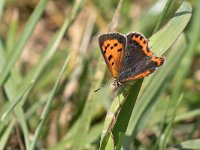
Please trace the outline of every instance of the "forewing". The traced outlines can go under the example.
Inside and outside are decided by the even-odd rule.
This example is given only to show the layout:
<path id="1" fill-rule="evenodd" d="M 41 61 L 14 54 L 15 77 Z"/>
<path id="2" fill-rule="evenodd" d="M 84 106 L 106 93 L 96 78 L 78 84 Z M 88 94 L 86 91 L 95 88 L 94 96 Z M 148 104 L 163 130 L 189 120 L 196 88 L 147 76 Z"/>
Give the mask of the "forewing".
<path id="1" fill-rule="evenodd" d="M 110 33 L 108 34 L 103 34 L 99 36 L 99 45 L 103 56 L 108 67 L 114 78 L 117 78 L 119 74 L 122 70 L 123 66 L 123 60 L 125 51 L 126 41 L 126 37 L 123 35 L 119 33 Z"/>

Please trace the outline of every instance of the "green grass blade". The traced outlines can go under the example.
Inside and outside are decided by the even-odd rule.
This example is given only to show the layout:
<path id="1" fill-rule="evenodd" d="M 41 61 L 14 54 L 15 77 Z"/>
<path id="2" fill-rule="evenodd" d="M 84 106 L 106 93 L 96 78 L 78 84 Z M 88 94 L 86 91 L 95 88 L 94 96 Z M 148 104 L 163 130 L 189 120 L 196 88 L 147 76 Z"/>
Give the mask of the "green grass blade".
<path id="1" fill-rule="evenodd" d="M 4 4 L 5 4 L 5 0 L 1 0 L 0 3 L 0 20 L 1 20 L 3 12 Z"/>
<path id="2" fill-rule="evenodd" d="M 160 54 L 166 51 L 176 40 L 184 29 L 188 23 L 191 17 L 192 12 L 192 8 L 190 4 L 186 1 L 185 0 L 175 13 L 173 18 L 160 30 L 150 38 L 150 45 L 151 45 L 153 50 L 156 54 Z"/>
<path id="3" fill-rule="evenodd" d="M 101 140 L 100 144 L 105 143 L 104 140 L 105 136 L 109 133 L 110 129 L 114 126 L 114 121 L 117 117 L 117 121 L 113 130 L 114 140 L 115 138 L 115 144 L 117 144 L 119 134 L 124 133 L 128 124 L 129 118 L 127 117 L 124 118 L 122 115 L 126 114 L 126 116 L 130 116 L 132 112 L 132 110 L 126 108 L 133 107 L 134 107 L 137 97 L 139 93 L 140 88 L 143 80 L 138 80 L 134 85 L 131 89 L 127 90 L 127 92 L 124 92 L 116 97 L 113 101 L 109 109 L 105 119 L 104 126 L 101 137 Z M 100 145 L 102 150 L 103 148 L 104 150 L 104 146 L 106 146 L 106 144 L 102 145 Z M 123 103 L 123 107 L 120 109 L 120 108 Z M 126 99 L 124 96 L 124 95 L 127 95 Z M 119 112 L 120 111 L 120 113 L 118 117 L 117 116 Z M 130 92 L 130 91 L 134 91 L 135 92 Z M 124 101 L 125 100 L 125 103 Z M 121 113 L 122 112 L 124 113 Z"/>
<path id="4" fill-rule="evenodd" d="M 182 142 L 176 146 L 177 148 L 182 149 L 187 149 L 194 150 L 192 149 L 197 150 L 200 148 L 200 139 L 195 139 L 193 140 L 189 140 Z"/>
<path id="5" fill-rule="evenodd" d="M 13 127 L 15 123 L 15 121 L 11 121 L 13 122 L 10 122 L 3 134 L 0 139 L 0 150 L 4 150 L 5 148 L 5 146 L 7 142 L 9 137 L 10 137 L 10 133 L 13 129 Z"/>
<path id="6" fill-rule="evenodd" d="M 5 80 L 9 73 L 11 69 L 15 63 L 22 52 L 25 45 L 32 34 L 35 26 L 42 13 L 45 8 L 46 4 L 47 4 L 48 0 L 41 0 L 36 8 L 29 19 L 23 32 L 22 33 L 20 38 L 19 41 L 18 41 L 14 51 L 12 50 L 14 52 L 13 54 L 9 56 L 8 60 L 10 60 L 4 65 L 3 70 L 3 72 L 1 72 L 0 77 L 0 87 L 5 81 Z"/>
<path id="7" fill-rule="evenodd" d="M 160 139 L 161 139 L 159 146 L 159 150 L 165 150 L 166 149 L 167 139 L 169 136 L 170 132 L 172 128 L 172 126 L 174 122 L 176 115 L 177 110 L 180 105 L 181 100 L 182 102 L 183 95 L 181 95 L 177 101 L 175 108 L 174 106 L 174 111 L 172 115 L 171 121 L 169 122 L 167 127 L 162 138 L 162 135 Z"/>
<path id="8" fill-rule="evenodd" d="M 3 64 L 5 63 L 5 57 L 6 59 L 5 52 L 5 48 L 3 44 L 1 38 L 0 40 L 0 72 L 1 72 L 3 68 Z"/>
<path id="9" fill-rule="evenodd" d="M 30 147 L 29 146 L 29 139 L 28 128 L 26 124 L 25 117 L 23 111 L 21 107 L 21 105 L 18 105 L 14 111 L 18 119 L 18 121 L 20 125 L 24 136 L 25 144 L 26 148 Z M 4 86 L 5 92 L 7 96 L 9 101 L 12 102 L 17 96 L 17 91 L 16 84 L 13 79 L 12 81 L 10 77 L 7 82 L 6 82 Z M 3 65 L 4 65 L 6 61 L 6 57 L 5 52 L 3 47 L 0 47 L 0 69 L 3 69 Z M 11 134 L 11 132 L 13 130 L 9 130 Z M 12 78 L 12 73 L 11 76 Z"/>
<path id="10" fill-rule="evenodd" d="M 2 121 L 4 121 L 4 120 L 7 116 L 16 106 L 21 100 L 26 94 L 27 96 L 27 92 L 29 91 L 33 84 L 33 82 L 31 82 L 27 87 L 20 92 L 19 93 L 15 100 L 13 100 L 5 111 L 1 118 Z"/>
<path id="11" fill-rule="evenodd" d="M 106 144 L 104 149 L 107 150 L 114 150 L 115 149 L 114 146 L 115 148 L 114 144 L 114 140 L 111 133 L 110 135 L 109 133 L 109 135 L 108 139 L 107 144 Z"/>
<path id="12" fill-rule="evenodd" d="M 11 53 L 12 49 L 14 53 L 14 49 L 15 51 L 14 47 L 16 44 L 16 36 L 18 25 L 18 19 L 16 14 L 14 14 L 14 16 L 10 23 L 9 27 L 8 32 L 6 43 L 6 51 L 7 53 Z M 15 11 L 14 13 L 16 13 Z"/>
<path id="13" fill-rule="evenodd" d="M 181 114 L 177 115 L 175 119 L 175 122 L 179 122 L 190 119 L 191 118 L 192 118 L 196 117 L 200 115 L 200 110 L 198 109 L 194 109 L 196 110 L 192 110 L 188 112 Z"/>
<path id="14" fill-rule="evenodd" d="M 167 0 L 166 4 L 163 11 L 162 12 L 157 23 L 155 28 L 153 32 L 154 33 L 158 31 L 162 24 L 167 12 L 168 12 L 169 8 L 170 8 L 171 4 L 173 1 L 174 0 Z"/>
<path id="15" fill-rule="evenodd" d="M 61 78 L 68 64 L 70 56 L 69 58 L 69 55 L 66 59 L 64 64 L 59 75 L 55 84 L 52 90 L 53 91 L 51 91 L 46 104 L 42 113 L 40 120 L 40 122 L 37 128 L 36 129 L 33 139 L 32 143 L 31 144 L 30 150 L 34 150 L 35 148 L 36 142 L 38 141 L 39 137 L 39 136 L 44 125 L 46 119 L 49 112 L 52 101 L 57 89 Z"/>

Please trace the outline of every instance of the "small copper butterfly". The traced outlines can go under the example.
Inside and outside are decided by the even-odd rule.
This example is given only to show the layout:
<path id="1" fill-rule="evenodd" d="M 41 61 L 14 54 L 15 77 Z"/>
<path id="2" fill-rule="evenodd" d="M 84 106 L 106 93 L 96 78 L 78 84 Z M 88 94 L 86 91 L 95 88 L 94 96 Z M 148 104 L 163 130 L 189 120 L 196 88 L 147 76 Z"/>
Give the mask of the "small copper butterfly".
<path id="1" fill-rule="evenodd" d="M 99 36 L 99 44 L 102 54 L 109 69 L 115 79 L 115 82 L 119 85 L 122 83 L 127 82 L 125 81 L 133 80 L 145 77 L 154 72 L 158 67 L 162 66 L 165 61 L 165 57 L 158 57 L 153 54 L 148 45 L 148 41 L 143 34 L 142 34 L 138 32 L 132 32 L 125 35 L 115 32 L 117 33 L 113 33 L 103 34 Z"/>

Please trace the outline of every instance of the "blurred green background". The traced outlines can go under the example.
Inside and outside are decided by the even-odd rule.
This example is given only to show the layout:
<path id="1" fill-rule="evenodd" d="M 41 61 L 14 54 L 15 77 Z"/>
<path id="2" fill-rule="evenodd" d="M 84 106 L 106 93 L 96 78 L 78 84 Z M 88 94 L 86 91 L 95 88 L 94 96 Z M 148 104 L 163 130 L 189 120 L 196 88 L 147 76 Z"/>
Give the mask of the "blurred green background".
<path id="1" fill-rule="evenodd" d="M 200 0 L 119 0 L 106 1 L 94 0 L 59 0 L 55 1 L 39 0 L 28 1 L 0 0 L 0 7 L 0 126 L 0 149 L 61 149 L 100 149 L 125 149 L 148 150 L 200 149 L 200 50 Z M 135 31 L 141 32 L 150 40 L 149 44 L 153 52 L 157 55 L 166 57 L 166 63 L 153 74 L 143 79 L 132 81 L 120 87 L 119 91 L 113 91 L 112 83 L 95 93 L 94 90 L 109 82 L 112 77 L 104 61 L 98 45 L 98 36 L 103 33 L 118 32 L 125 34 Z"/>

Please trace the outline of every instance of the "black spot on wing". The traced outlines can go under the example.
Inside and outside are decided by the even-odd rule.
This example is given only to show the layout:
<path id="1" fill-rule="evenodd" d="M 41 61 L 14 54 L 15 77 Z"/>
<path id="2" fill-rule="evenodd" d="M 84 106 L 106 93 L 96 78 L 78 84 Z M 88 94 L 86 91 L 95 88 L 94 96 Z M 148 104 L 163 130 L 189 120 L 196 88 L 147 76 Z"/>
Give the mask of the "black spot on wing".
<path id="1" fill-rule="evenodd" d="M 108 59 L 109 61 L 114 57 L 112 55 L 109 55 Z"/>
<path id="2" fill-rule="evenodd" d="M 107 48 L 111 45 L 109 43 L 105 46 L 105 50 L 107 50 Z"/>
<path id="3" fill-rule="evenodd" d="M 122 48 L 118 49 L 118 52 L 121 52 L 122 50 Z"/>

